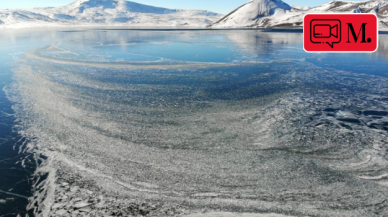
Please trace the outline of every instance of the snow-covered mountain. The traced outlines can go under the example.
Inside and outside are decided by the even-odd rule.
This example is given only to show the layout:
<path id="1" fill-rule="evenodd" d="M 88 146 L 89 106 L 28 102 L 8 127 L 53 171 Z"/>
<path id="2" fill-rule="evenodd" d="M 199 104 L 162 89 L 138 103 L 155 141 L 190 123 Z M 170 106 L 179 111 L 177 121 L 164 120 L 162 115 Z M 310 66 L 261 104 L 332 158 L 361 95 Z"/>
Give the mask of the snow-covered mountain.
<path id="1" fill-rule="evenodd" d="M 188 26 L 197 27 L 210 26 L 214 28 L 247 27 L 276 28 L 301 28 L 303 25 L 303 18 L 306 13 L 374 13 L 378 16 L 381 29 L 388 29 L 388 0 L 371 0 L 362 2 L 332 1 L 317 7 L 312 8 L 296 6 L 292 6 L 280 0 L 252 0 L 223 17 L 219 14 L 203 10 L 186 10 L 170 9 L 150 6 L 123 0 L 78 0 L 66 6 L 58 7 L 39 8 L 20 10 L 0 10 L 0 28 L 14 28 L 44 26 L 73 25 L 93 25 L 146 26 Z"/>
<path id="2" fill-rule="evenodd" d="M 150 6 L 123 0 L 78 0 L 68 5 L 60 7 L 38 8 L 23 10 L 0 10 L 0 26 L 14 28 L 21 27 L 44 26 L 69 25 L 115 25 L 138 26 L 205 26 L 211 24 L 222 17 L 220 14 L 215 13 L 204 10 L 186 10 L 170 9 Z"/>
<path id="3" fill-rule="evenodd" d="M 250 26 L 257 25 L 259 26 L 266 25 L 261 22 L 266 20 L 267 17 L 279 16 L 280 14 L 284 14 L 292 9 L 292 7 L 280 0 L 252 0 L 233 11 L 215 23 L 214 22 L 213 26 L 222 27 L 246 26 Z"/>
<path id="4" fill-rule="evenodd" d="M 383 29 L 388 28 L 388 0 L 372 0 L 361 2 L 335 1 L 331 1 L 320 6 L 312 8 L 293 7 L 280 0 L 253 0 L 238 8 L 210 26 L 217 28 L 238 27 L 252 27 L 275 28 L 299 28 L 303 27 L 303 19 L 305 14 L 312 13 L 374 13 L 378 16 L 380 23 L 380 28 Z"/>

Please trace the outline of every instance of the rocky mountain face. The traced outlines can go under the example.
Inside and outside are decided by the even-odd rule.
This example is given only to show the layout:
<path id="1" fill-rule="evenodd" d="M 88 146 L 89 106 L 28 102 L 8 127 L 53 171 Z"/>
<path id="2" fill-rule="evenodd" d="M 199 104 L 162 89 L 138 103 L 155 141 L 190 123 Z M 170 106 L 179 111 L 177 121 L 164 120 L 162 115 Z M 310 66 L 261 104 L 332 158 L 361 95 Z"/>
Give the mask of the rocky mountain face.
<path id="1" fill-rule="evenodd" d="M 60 7 L 37 8 L 26 10 L 0 10 L 0 24 L 4 27 L 22 27 L 64 25 L 116 25 L 139 26 L 205 26 L 213 23 L 222 17 L 220 14 L 215 13 L 204 10 L 186 10 L 170 9 L 150 6 L 123 0 L 78 0 L 68 5 Z"/>
<path id="2" fill-rule="evenodd" d="M 380 23 L 380 29 L 388 28 L 388 0 L 373 0 L 361 2 L 333 1 L 329 2 L 317 7 L 311 8 L 292 7 L 280 0 L 253 0 L 238 8 L 210 26 L 212 27 L 219 28 L 242 27 L 278 28 L 299 28 L 303 27 L 303 19 L 305 14 L 312 13 L 373 13 L 378 16 Z"/>

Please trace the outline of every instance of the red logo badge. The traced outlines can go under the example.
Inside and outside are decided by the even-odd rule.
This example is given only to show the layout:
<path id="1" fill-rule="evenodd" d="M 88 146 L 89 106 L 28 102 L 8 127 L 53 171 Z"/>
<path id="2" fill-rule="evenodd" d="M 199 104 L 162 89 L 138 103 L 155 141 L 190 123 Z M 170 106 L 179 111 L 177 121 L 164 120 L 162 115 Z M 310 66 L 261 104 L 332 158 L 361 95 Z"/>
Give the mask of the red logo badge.
<path id="1" fill-rule="evenodd" d="M 304 17 L 304 49 L 308 52 L 373 52 L 377 50 L 378 46 L 378 20 L 375 14 L 309 14 Z"/>

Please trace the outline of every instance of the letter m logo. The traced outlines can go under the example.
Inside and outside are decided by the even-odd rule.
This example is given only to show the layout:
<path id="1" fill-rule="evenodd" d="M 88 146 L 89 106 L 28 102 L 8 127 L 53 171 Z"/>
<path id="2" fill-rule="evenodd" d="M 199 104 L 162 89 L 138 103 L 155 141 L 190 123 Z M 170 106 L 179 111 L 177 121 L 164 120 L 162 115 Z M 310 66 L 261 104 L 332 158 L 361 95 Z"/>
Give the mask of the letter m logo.
<path id="1" fill-rule="evenodd" d="M 347 23 L 348 27 L 348 39 L 347 43 L 351 43 L 350 38 L 351 34 L 356 44 L 360 36 L 361 33 L 362 35 L 362 39 L 361 43 L 367 43 L 366 38 L 366 27 L 367 23 L 362 23 L 362 25 L 359 31 L 357 35 L 356 32 L 354 28 L 352 23 Z"/>

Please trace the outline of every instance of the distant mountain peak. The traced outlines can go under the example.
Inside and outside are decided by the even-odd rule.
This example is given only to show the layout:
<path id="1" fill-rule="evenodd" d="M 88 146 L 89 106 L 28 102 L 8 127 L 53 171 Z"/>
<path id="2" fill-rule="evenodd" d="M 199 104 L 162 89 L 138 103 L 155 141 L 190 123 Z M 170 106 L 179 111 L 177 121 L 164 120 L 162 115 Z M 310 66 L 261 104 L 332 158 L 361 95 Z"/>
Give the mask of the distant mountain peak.
<path id="1" fill-rule="evenodd" d="M 233 11 L 233 12 L 227 15 L 219 21 L 214 24 L 217 25 L 229 25 L 233 24 L 242 23 L 247 26 L 253 24 L 256 20 L 264 17 L 271 16 L 279 12 L 283 13 L 283 12 L 291 10 L 292 8 L 291 6 L 281 0 L 251 0 L 251 1 Z"/>
<path id="2" fill-rule="evenodd" d="M 96 10 L 113 10 L 130 12 L 135 13 L 147 13 L 164 14 L 173 13 L 178 10 L 151 6 L 138 3 L 129 1 L 121 0 L 77 0 L 61 8 L 67 9 L 67 12 L 72 14 L 77 13 L 84 13 L 84 11 L 89 9 Z"/>
<path id="3" fill-rule="evenodd" d="M 249 3 L 253 5 L 252 9 L 254 9 L 252 11 L 257 13 L 257 17 L 269 16 L 274 14 L 278 9 L 285 10 L 291 10 L 292 8 L 291 6 L 281 0 L 253 0 L 249 2 Z"/>

